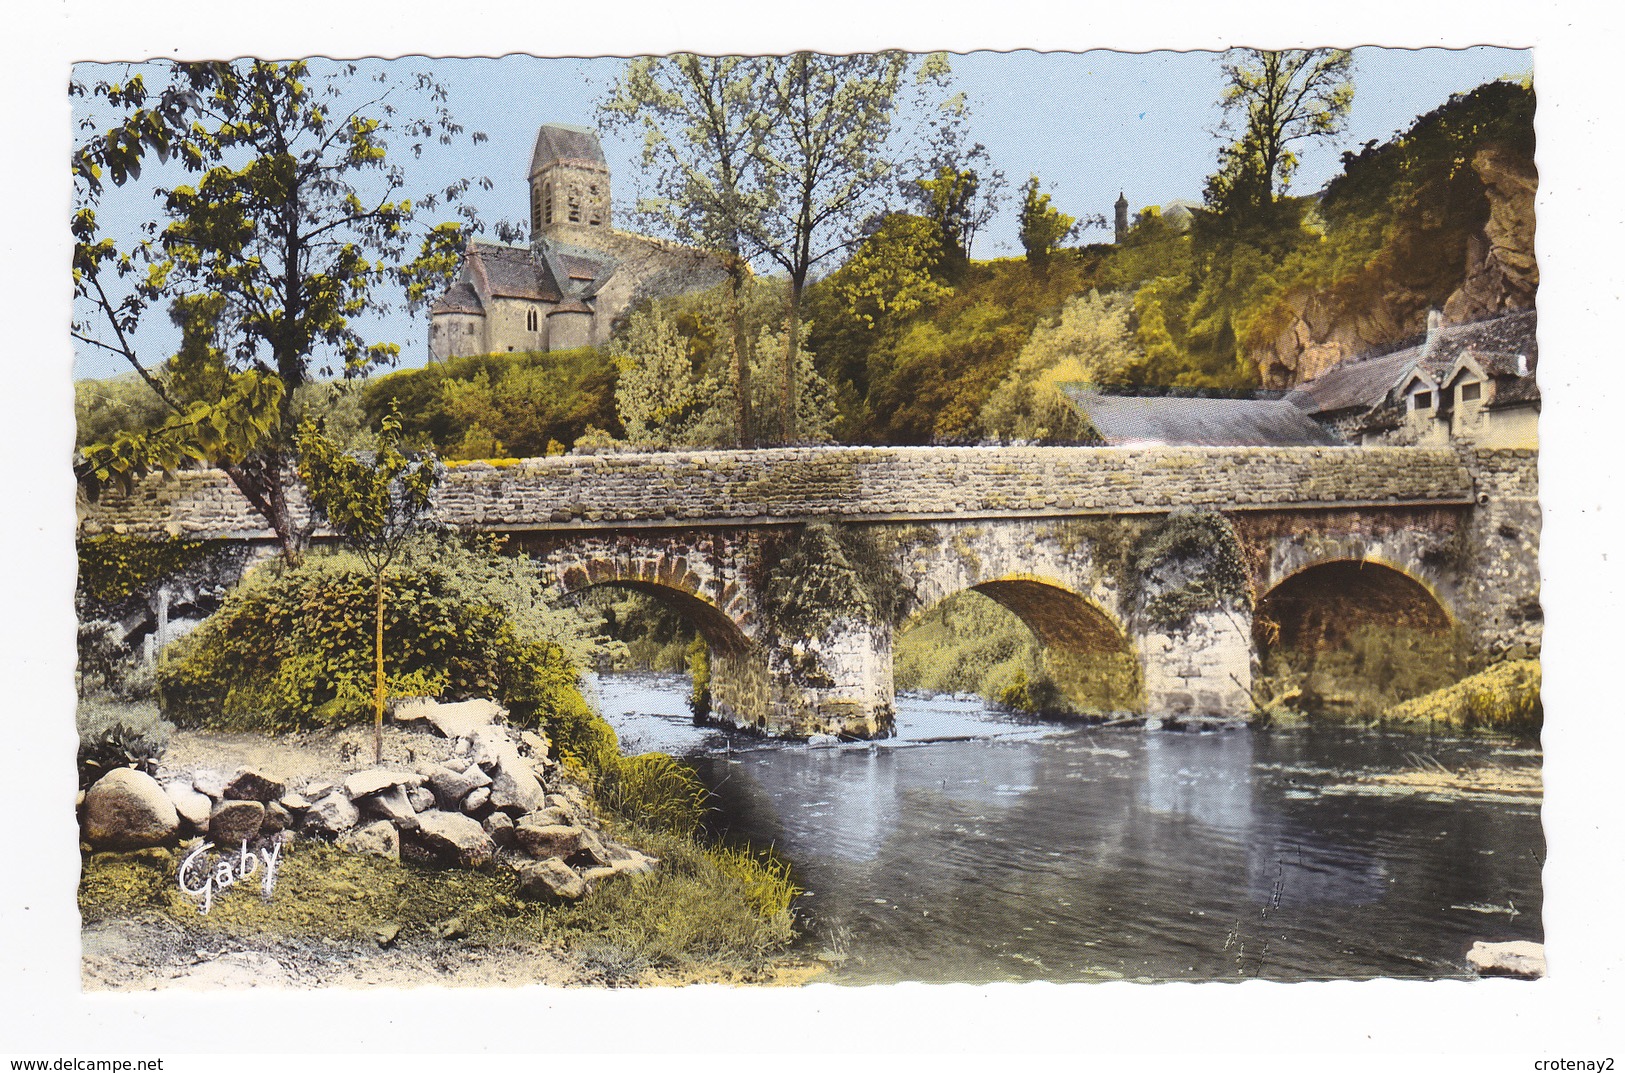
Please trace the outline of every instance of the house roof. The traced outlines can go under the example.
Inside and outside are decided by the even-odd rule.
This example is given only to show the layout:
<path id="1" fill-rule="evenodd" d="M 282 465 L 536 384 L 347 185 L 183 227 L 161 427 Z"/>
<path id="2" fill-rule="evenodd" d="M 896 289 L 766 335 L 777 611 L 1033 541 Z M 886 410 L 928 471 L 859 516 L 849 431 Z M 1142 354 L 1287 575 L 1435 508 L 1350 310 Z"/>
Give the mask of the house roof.
<path id="1" fill-rule="evenodd" d="M 529 172 L 530 177 L 552 163 L 565 162 L 608 172 L 608 166 L 598 136 L 592 128 L 571 125 L 550 123 L 539 127 Z"/>
<path id="2" fill-rule="evenodd" d="M 484 285 L 479 288 L 492 297 L 523 298 L 542 301 L 557 302 L 563 297 L 551 270 L 544 260 L 535 257 L 529 248 L 474 242 L 469 245 L 465 260 L 466 268 Z"/>
<path id="3" fill-rule="evenodd" d="M 474 287 L 465 281 L 459 280 L 444 294 L 435 300 L 430 309 L 431 314 L 458 313 L 484 315 L 483 306 Z"/>
<path id="4" fill-rule="evenodd" d="M 1249 399 L 1109 396 L 1078 385 L 1062 389 L 1110 446 L 1145 444 L 1192 446 L 1300 446 L 1337 445 L 1342 442 L 1286 399 Z"/>
<path id="5" fill-rule="evenodd" d="M 1496 354 L 1528 355 L 1530 369 L 1536 361 L 1536 313 L 1532 310 L 1505 315 L 1494 319 L 1441 327 L 1431 347 L 1420 341 L 1396 351 L 1342 361 L 1317 378 L 1299 385 L 1287 398 L 1308 414 L 1324 414 L 1369 408 L 1379 404 L 1411 369 L 1420 367 L 1437 384 L 1461 354 L 1470 350 L 1477 356 Z"/>

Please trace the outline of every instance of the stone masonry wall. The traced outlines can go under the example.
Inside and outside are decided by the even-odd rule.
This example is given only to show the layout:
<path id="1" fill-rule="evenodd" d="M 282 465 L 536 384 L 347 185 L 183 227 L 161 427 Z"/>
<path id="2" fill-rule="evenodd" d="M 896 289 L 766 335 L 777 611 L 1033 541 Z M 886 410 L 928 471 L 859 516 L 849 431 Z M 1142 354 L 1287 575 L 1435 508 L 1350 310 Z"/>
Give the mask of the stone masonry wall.
<path id="1" fill-rule="evenodd" d="M 1539 543 L 1542 519 L 1538 497 L 1538 453 L 1532 449 L 1463 449 L 1463 457 L 1474 478 L 1478 503 L 1462 536 L 1460 589 L 1472 616 L 1470 623 L 1482 647 L 1493 656 L 1507 655 L 1513 658 L 1538 655 L 1542 644 L 1543 614 L 1540 602 Z"/>
<path id="2" fill-rule="evenodd" d="M 537 530 L 796 521 L 826 516 L 852 520 L 1039 517 L 1162 512 L 1181 507 L 1239 510 L 1303 507 L 1471 502 L 1474 484 L 1463 459 L 1447 448 L 1170 448 L 1151 451 L 1127 448 L 829 448 L 580 456 L 454 465 L 437 494 L 437 514 L 445 524 L 497 530 Z M 262 520 L 221 473 L 202 469 L 143 480 L 127 495 L 111 489 L 82 511 L 81 530 L 87 535 L 111 531 L 162 538 L 266 539 L 270 535 Z"/>

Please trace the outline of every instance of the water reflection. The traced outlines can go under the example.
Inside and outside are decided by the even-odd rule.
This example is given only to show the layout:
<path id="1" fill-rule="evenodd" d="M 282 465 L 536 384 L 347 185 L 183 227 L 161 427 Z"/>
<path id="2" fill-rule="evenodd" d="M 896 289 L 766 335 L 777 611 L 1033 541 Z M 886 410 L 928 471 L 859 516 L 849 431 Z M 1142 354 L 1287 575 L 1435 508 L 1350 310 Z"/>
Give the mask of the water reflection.
<path id="1" fill-rule="evenodd" d="M 897 740 L 824 749 L 724 736 L 688 725 L 684 681 L 605 681 L 599 691 L 623 738 L 689 756 L 716 795 L 718 828 L 782 850 L 810 892 L 798 906 L 808 952 L 841 957 L 834 979 L 854 983 L 904 980 L 1314 978 L 1457 975 L 1473 939 L 1541 938 L 1539 864 L 1544 848 L 1536 809 L 1468 801 L 1326 792 L 1361 776 L 1403 768 L 1409 745 L 1356 734 L 1183 734 L 1044 726 L 994 713 L 967 699 L 900 699 Z M 1497 753 L 1490 742 L 1429 745 L 1450 764 L 1467 764 Z"/>

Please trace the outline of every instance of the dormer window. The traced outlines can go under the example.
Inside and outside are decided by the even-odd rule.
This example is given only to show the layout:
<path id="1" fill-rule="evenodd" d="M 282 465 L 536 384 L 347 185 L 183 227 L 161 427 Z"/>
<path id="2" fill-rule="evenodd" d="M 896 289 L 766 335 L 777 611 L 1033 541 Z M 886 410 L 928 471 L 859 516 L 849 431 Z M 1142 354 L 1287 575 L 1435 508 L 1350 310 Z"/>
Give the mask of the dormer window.
<path id="1" fill-rule="evenodd" d="M 1461 385 L 1460 390 L 1460 398 L 1463 402 L 1479 400 L 1481 396 L 1481 386 L 1480 382 L 1469 382 Z"/>
<path id="2" fill-rule="evenodd" d="M 1413 410 L 1418 411 L 1431 409 L 1433 404 L 1432 392 L 1428 391 L 1420 391 L 1412 395 Z"/>

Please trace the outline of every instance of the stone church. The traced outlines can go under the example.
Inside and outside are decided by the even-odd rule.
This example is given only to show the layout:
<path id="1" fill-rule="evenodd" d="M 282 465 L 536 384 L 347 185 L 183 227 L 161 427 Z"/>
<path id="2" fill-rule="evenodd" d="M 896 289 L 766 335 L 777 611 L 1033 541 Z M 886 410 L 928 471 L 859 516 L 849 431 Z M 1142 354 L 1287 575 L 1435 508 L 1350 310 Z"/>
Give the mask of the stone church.
<path id="1" fill-rule="evenodd" d="M 641 300 L 706 288 L 726 279 L 721 263 L 707 253 L 687 246 L 616 230 L 612 225 L 611 175 L 597 134 L 589 128 L 549 123 L 539 129 L 528 171 L 531 243 L 527 248 L 472 240 L 467 246 L 457 281 L 430 306 L 430 359 L 522 351 L 551 351 L 606 344 L 616 320 Z"/>

